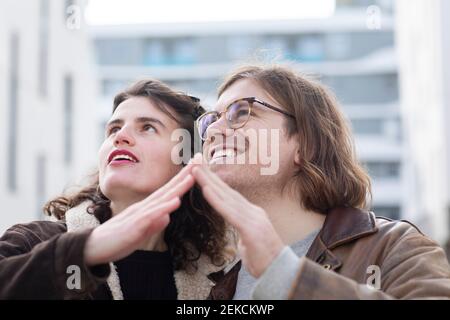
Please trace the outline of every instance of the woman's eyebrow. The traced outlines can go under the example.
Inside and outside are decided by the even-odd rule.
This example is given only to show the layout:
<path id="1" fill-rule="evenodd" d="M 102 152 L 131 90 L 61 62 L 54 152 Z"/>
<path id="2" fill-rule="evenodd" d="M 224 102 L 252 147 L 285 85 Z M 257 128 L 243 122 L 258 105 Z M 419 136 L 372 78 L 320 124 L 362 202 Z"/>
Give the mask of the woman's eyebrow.
<path id="1" fill-rule="evenodd" d="M 146 123 L 151 122 L 159 125 L 163 127 L 164 128 L 166 128 L 166 126 L 159 120 L 155 118 L 151 117 L 139 117 L 135 119 L 136 124 L 137 123 Z M 109 121 L 106 126 L 106 128 L 110 127 L 114 125 L 123 125 L 124 121 L 123 119 L 115 119 L 110 121 Z"/>
<path id="2" fill-rule="evenodd" d="M 145 123 L 150 122 L 155 123 L 163 127 L 164 128 L 166 128 L 166 126 L 159 120 L 155 118 L 151 117 L 140 117 L 136 119 L 135 122 L 140 123 Z"/>
<path id="3" fill-rule="evenodd" d="M 106 128 L 107 128 L 113 125 L 122 125 L 124 122 L 124 120 L 120 119 L 115 119 L 110 121 L 106 124 Z"/>

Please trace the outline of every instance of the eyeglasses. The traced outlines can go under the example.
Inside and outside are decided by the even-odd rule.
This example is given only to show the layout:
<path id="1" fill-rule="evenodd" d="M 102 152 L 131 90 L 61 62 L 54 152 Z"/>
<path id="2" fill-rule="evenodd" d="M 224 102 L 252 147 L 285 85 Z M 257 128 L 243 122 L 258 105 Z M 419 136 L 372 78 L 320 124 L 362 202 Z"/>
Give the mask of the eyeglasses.
<path id="1" fill-rule="evenodd" d="M 252 113 L 253 103 L 257 103 L 270 109 L 278 112 L 295 119 L 293 115 L 283 110 L 269 104 L 254 97 L 250 97 L 237 100 L 228 105 L 224 111 L 220 112 L 214 111 L 206 112 L 197 119 L 197 126 L 199 134 L 202 140 L 206 140 L 207 129 L 214 123 L 219 120 L 222 114 L 224 114 L 229 128 L 236 129 L 243 127 L 249 120 Z"/>

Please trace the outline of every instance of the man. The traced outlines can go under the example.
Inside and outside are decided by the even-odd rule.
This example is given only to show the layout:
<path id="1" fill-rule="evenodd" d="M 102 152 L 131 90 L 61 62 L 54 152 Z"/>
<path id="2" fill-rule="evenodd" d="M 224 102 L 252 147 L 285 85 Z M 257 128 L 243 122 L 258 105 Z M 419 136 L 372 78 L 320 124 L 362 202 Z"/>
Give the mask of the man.
<path id="1" fill-rule="evenodd" d="M 219 97 L 215 110 L 202 116 L 198 121 L 199 132 L 204 141 L 203 158 L 208 164 L 194 167 L 192 173 L 212 207 L 236 229 L 239 237 L 239 253 L 240 261 L 221 272 L 211 275 L 215 285 L 209 297 L 213 299 L 378 299 L 450 298 L 450 269 L 444 252 L 436 243 L 425 236 L 413 224 L 376 217 L 364 209 L 369 205 L 370 179 L 356 160 L 350 132 L 336 102 L 323 86 L 280 66 L 247 66 L 234 71 L 219 88 Z M 264 145 L 265 150 L 277 150 L 277 172 L 272 174 L 261 174 L 266 166 L 259 151 L 254 162 L 255 154 Z M 255 131 L 279 131 L 279 139 L 269 139 L 267 134 L 255 142 Z M 198 165 L 202 161 L 196 156 L 195 161 Z"/>

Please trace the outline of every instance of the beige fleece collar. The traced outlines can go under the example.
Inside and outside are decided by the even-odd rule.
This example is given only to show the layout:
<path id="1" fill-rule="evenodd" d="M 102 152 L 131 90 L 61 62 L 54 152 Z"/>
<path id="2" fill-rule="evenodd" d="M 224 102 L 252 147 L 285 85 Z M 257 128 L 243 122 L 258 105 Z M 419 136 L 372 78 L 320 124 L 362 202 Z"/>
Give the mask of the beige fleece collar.
<path id="1" fill-rule="evenodd" d="M 174 271 L 175 284 L 177 288 L 179 300 L 201 300 L 206 299 L 215 283 L 208 279 L 209 274 L 222 270 L 224 266 L 218 267 L 213 264 L 207 256 L 202 255 L 198 262 L 198 270 L 192 274 L 185 271 Z M 78 206 L 67 211 L 65 217 L 68 232 L 74 232 L 89 228 L 97 227 L 101 224 L 95 216 L 86 212 L 91 202 L 84 202 Z M 111 269 L 111 273 L 107 280 L 107 284 L 112 294 L 114 300 L 123 300 L 123 295 L 118 274 L 114 263 L 110 263 Z M 233 251 L 231 248 L 227 264 L 232 263 L 234 259 Z M 232 238 L 234 233 L 229 232 Z"/>

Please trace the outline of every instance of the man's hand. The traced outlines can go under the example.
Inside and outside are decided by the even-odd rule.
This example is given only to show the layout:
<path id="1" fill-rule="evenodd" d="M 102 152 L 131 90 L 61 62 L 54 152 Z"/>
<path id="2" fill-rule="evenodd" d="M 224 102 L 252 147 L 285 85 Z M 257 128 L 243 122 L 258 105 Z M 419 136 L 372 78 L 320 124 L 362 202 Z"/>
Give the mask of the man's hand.
<path id="1" fill-rule="evenodd" d="M 281 239 L 273 227 L 265 211 L 261 208 L 251 203 L 240 194 L 229 186 L 224 182 L 206 166 L 200 164 L 201 160 L 197 156 L 193 161 L 196 165 L 192 170 L 192 174 L 199 185 L 201 186 L 203 194 L 211 206 L 229 223 L 236 228 L 239 235 L 238 249 L 244 265 L 250 274 L 257 278 L 261 276 L 271 263 L 283 249 L 284 245 Z"/>

